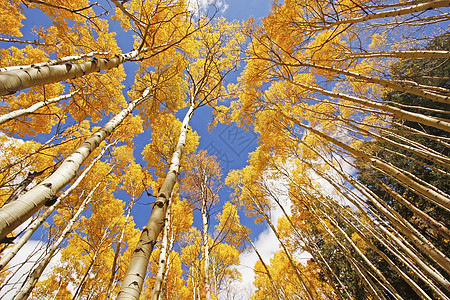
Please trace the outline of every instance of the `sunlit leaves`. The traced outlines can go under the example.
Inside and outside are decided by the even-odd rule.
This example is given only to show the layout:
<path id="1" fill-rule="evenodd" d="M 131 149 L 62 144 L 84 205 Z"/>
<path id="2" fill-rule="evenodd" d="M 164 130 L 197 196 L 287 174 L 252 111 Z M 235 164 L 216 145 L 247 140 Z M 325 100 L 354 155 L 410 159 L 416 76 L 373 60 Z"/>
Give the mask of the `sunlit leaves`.
<path id="1" fill-rule="evenodd" d="M 0 15 L 2 15 L 2 22 L 0 26 L 0 33 L 2 34 L 15 36 L 19 37 L 23 36 L 19 29 L 24 25 L 20 22 L 26 17 L 22 14 L 22 10 L 20 5 L 20 1 L 15 0 L 13 1 L 6 0 L 2 0 L 0 4 Z"/>

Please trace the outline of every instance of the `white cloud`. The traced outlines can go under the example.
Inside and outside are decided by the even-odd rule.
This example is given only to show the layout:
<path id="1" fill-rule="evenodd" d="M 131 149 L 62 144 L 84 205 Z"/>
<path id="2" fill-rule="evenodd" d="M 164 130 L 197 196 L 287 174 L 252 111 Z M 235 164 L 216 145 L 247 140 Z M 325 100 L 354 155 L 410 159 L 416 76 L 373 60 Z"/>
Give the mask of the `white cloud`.
<path id="1" fill-rule="evenodd" d="M 189 10 L 195 13 L 196 17 L 202 14 L 206 14 L 207 11 L 210 6 L 214 6 L 220 13 L 224 13 L 228 8 L 229 6 L 226 2 L 225 0 L 189 0 L 187 1 Z"/>
<path id="2" fill-rule="evenodd" d="M 29 240 L 9 263 L 7 271 L 10 273 L 5 282 L 1 283 L 0 298 L 3 299 L 12 299 L 14 295 L 26 279 L 28 274 L 35 267 L 35 263 L 45 254 L 46 244 L 36 240 Z M 47 278 L 53 268 L 60 260 L 60 253 L 57 252 L 41 276 L 41 280 Z M 1 271 L 7 270 L 5 269 Z"/>
<path id="3" fill-rule="evenodd" d="M 242 275 L 242 281 L 235 283 L 235 291 L 242 291 L 241 293 L 237 293 L 233 299 L 249 299 L 255 290 L 253 283 L 255 276 L 254 271 L 254 267 L 259 258 L 253 250 L 247 253 L 241 254 L 240 259 L 241 264 L 238 268 Z M 281 247 L 277 238 L 268 225 L 265 230 L 261 232 L 254 243 L 265 263 L 268 265 L 275 252 L 279 251 Z M 320 189 L 321 193 L 330 197 L 343 206 L 348 205 L 354 209 L 355 207 L 332 186 L 328 181 L 321 177 L 312 170 L 308 174 L 312 182 L 316 183 L 316 187 Z M 290 214 L 291 201 L 288 197 L 288 184 L 282 180 L 268 180 L 272 190 L 276 190 L 276 195 L 281 195 L 278 199 L 285 209 L 287 214 Z M 279 219 L 285 215 L 275 202 L 271 214 L 271 221 L 276 227 Z M 338 158 L 342 172 L 354 176 L 355 170 L 352 165 L 340 158 Z M 292 254 L 304 265 L 308 259 L 312 258 L 311 254 L 307 252 L 299 250 Z M 344 185 L 344 180 L 335 170 L 329 169 L 326 175 L 338 182 Z M 286 171 L 290 172 L 289 164 L 286 164 Z M 348 162 L 353 159 L 347 157 Z M 353 188 L 352 192 L 357 192 Z M 322 161 L 316 161 L 319 163 Z"/>
<path id="4" fill-rule="evenodd" d="M 234 283 L 234 289 L 239 292 L 235 294 L 233 299 L 239 299 L 244 300 L 249 299 L 256 289 L 253 285 L 254 277 L 255 279 L 254 266 L 259 259 L 255 251 L 252 248 L 251 251 L 244 253 L 240 255 L 240 266 L 237 267 L 238 271 L 241 272 L 242 280 Z M 269 226 L 267 224 L 262 232 L 261 232 L 253 243 L 266 264 L 270 264 L 270 259 L 273 257 L 274 253 L 280 250 L 280 244 L 277 238 Z M 275 202 L 270 214 L 270 219 L 274 226 L 276 227 L 280 218 L 285 215 Z M 270 184 L 276 189 L 279 190 L 281 195 L 287 195 L 287 185 L 283 182 L 271 180 Z M 279 199 L 289 214 L 290 210 L 290 201 L 287 197 L 283 197 Z"/>

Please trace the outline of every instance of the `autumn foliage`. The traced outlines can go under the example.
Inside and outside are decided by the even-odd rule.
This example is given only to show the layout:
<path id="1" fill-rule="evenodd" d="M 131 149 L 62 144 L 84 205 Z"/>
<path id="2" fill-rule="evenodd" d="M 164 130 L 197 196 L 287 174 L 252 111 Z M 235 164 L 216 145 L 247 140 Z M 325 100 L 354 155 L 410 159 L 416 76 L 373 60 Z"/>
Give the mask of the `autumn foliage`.
<path id="1" fill-rule="evenodd" d="M 228 21 L 212 0 L 205 8 L 187 0 L 141 0 L 119 1 L 0 0 L 0 299 L 450 299 L 449 217 L 450 209 L 449 185 L 450 95 L 449 4 L 448 0 L 420 1 L 380 1 L 274 0 L 269 14 L 259 20 Z M 210 129 L 220 123 L 256 133 L 258 144 L 241 170 L 227 170 L 219 158 L 204 150 L 204 142 L 191 123 L 198 118 L 203 127 Z M 253 255 L 251 287 L 241 273 L 249 256 Z M 263 236 L 271 238 L 270 256 L 262 243 Z"/>

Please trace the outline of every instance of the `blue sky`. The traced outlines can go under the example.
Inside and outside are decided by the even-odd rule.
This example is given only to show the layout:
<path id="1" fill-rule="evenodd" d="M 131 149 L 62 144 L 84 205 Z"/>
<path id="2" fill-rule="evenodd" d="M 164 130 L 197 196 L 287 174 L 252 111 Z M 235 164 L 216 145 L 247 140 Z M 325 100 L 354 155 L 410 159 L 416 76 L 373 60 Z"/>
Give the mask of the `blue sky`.
<path id="1" fill-rule="evenodd" d="M 196 112 L 190 124 L 193 129 L 199 134 L 200 138 L 199 150 L 206 149 L 211 155 L 215 155 L 221 164 L 223 171 L 224 179 L 229 170 L 238 169 L 245 167 L 249 152 L 254 151 L 257 145 L 257 137 L 255 133 L 247 132 L 234 126 L 228 126 L 220 124 L 209 132 L 206 125 L 211 121 L 212 115 L 210 108 L 204 107 Z M 269 13 L 271 5 L 271 0 L 199 0 L 200 5 L 214 2 L 219 9 L 218 17 L 222 16 L 229 20 L 247 21 L 249 17 L 254 17 L 256 21 Z M 23 34 L 23 39 L 30 40 L 34 40 L 37 38 L 32 33 L 32 29 L 41 26 L 46 26 L 50 24 L 49 18 L 37 9 L 26 9 L 25 15 L 28 17 L 23 21 L 24 26 L 21 30 Z M 118 43 L 124 53 L 132 50 L 133 40 L 133 34 L 129 32 L 123 32 L 119 23 L 110 21 L 110 30 L 116 31 Z M 139 163 L 146 164 L 141 158 L 141 153 L 144 146 L 150 139 L 150 132 L 144 132 L 136 141 L 136 146 L 135 155 Z M 124 83 L 126 87 L 124 92 L 132 85 L 135 75 L 136 65 L 128 62 L 124 64 L 127 75 L 127 79 Z M 137 207 L 134 216 L 136 224 L 141 228 L 146 224 L 149 213 L 141 208 Z M 229 83 L 234 83 L 242 70 L 242 65 L 240 70 L 230 73 L 226 80 Z M 221 194 L 222 203 L 228 199 L 229 190 L 225 187 Z M 48 136 L 41 135 L 36 138 L 42 142 L 48 139 Z M 110 4 L 105 1 L 99 1 L 103 7 L 109 8 Z M 11 44 L 0 42 L 0 47 L 8 47 L 12 46 Z M 101 123 L 105 122 L 112 116 L 107 116 Z M 15 47 L 25 47 L 21 44 L 14 44 Z M 183 110 L 176 115 L 182 118 Z M 246 222 L 246 225 L 250 225 L 254 222 Z M 142 202 L 148 203 L 149 199 Z"/>
<path id="2" fill-rule="evenodd" d="M 198 150 L 205 149 L 212 155 L 216 156 L 221 164 L 223 176 L 223 181 L 230 170 L 243 168 L 246 164 L 249 152 L 254 151 L 257 146 L 257 135 L 251 131 L 247 132 L 240 128 L 220 124 L 209 132 L 207 126 L 212 117 L 211 108 L 202 106 L 194 115 L 190 125 L 200 136 L 200 142 Z M 246 21 L 249 17 L 254 17 L 256 21 L 268 14 L 271 6 L 271 0 L 215 0 L 221 10 L 218 15 L 230 20 Z M 24 20 L 23 39 L 32 40 L 37 39 L 31 32 L 34 27 L 49 25 L 49 18 L 36 9 L 26 11 L 27 19 Z M 147 204 L 154 200 L 144 195 L 140 204 L 136 205 L 132 214 L 138 227 L 142 228 L 147 222 L 150 215 L 151 206 Z M 123 33 L 118 23 L 110 22 L 111 30 L 117 30 L 117 40 L 123 52 L 132 50 L 133 40 L 132 33 Z M 144 132 L 136 141 L 135 155 L 139 163 L 146 164 L 141 158 L 142 149 L 150 139 L 151 132 Z M 256 226 L 251 219 L 246 218 L 240 213 L 242 222 L 253 231 L 252 236 L 255 240 L 263 232 L 267 228 L 263 225 Z M 127 75 L 127 80 L 124 84 L 127 88 L 132 85 L 135 73 L 136 67 L 133 63 L 125 63 L 124 65 Z M 219 207 L 226 201 L 230 200 L 229 195 L 231 191 L 225 186 L 220 194 L 221 201 Z M 226 79 L 228 83 L 235 83 L 243 65 L 241 69 L 230 74 Z M 195 224 L 199 229 L 201 223 L 198 213 L 195 213 Z M 0 47 L 4 48 L 13 46 L 9 44 L 0 42 Z M 110 7 L 106 1 L 98 1 L 105 7 Z M 255 261 L 249 260 L 249 267 L 253 267 Z M 40 135 L 39 140 L 43 141 L 48 138 Z M 126 196 L 118 195 L 122 200 L 127 200 Z M 183 111 L 176 114 L 182 119 Z M 105 122 L 112 116 L 107 116 L 101 123 Z M 212 0 L 201 0 L 208 4 Z M 213 225 L 209 231 L 213 233 Z M 13 45 L 17 47 L 22 47 L 22 45 Z M 219 212 L 220 208 L 213 210 Z M 275 248 L 272 243 L 271 248 Z"/>
<path id="3" fill-rule="evenodd" d="M 241 128 L 231 125 L 230 126 L 219 124 L 209 132 L 207 124 L 211 121 L 213 116 L 209 107 L 202 107 L 195 112 L 190 124 L 193 130 L 197 132 L 200 137 L 200 142 L 198 150 L 206 149 L 210 155 L 216 156 L 221 165 L 224 181 L 227 174 L 230 170 L 243 168 L 246 164 L 248 158 L 248 154 L 256 149 L 257 145 L 257 135 L 250 131 L 246 132 Z M 257 20 L 269 13 L 271 5 L 271 1 L 265 0 L 228 0 L 217 4 L 221 10 L 218 15 L 227 18 L 227 20 L 238 20 L 243 21 L 248 20 L 249 17 L 253 17 Z M 141 228 L 146 224 L 150 213 L 142 207 L 150 207 L 143 204 L 139 204 L 134 207 L 133 214 L 136 224 Z M 149 138 L 149 133 L 147 132 L 140 135 L 140 138 L 136 140 L 136 147 L 135 154 L 138 159 Z M 246 218 L 240 213 L 243 224 L 252 228 L 252 237 L 256 237 L 263 230 L 262 226 L 255 226 L 252 220 Z M 225 185 L 220 194 L 220 207 L 226 201 L 230 200 L 229 196 L 232 191 Z M 243 66 L 242 65 L 240 70 L 230 73 L 226 79 L 227 83 L 235 83 Z M 132 81 L 134 73 L 132 66 L 125 65 L 126 71 Z M 195 216 L 195 226 L 201 227 L 200 217 L 196 211 Z M 125 47 L 128 39 L 122 40 L 122 35 L 118 36 L 119 45 Z M 177 115 L 179 119 L 183 119 L 185 110 L 181 110 Z M 148 199 L 144 199 L 140 202 L 148 204 Z M 139 162 L 145 164 L 144 160 Z M 131 85 L 131 82 L 125 85 Z"/>

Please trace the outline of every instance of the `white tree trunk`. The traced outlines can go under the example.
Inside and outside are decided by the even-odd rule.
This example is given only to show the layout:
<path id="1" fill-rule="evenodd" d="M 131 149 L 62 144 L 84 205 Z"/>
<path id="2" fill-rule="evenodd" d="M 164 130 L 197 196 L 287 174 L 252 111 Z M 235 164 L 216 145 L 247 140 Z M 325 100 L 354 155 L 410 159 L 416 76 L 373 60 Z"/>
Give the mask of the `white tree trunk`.
<path id="1" fill-rule="evenodd" d="M 77 149 L 68 157 L 67 157 L 56 171 L 42 182 L 20 197 L 15 201 L 3 206 L 0 210 L 0 239 L 3 239 L 9 233 L 39 210 L 42 206 L 75 177 L 78 170 L 83 162 L 89 155 L 105 138 L 111 134 L 118 125 L 129 115 L 136 105 L 146 99 L 149 94 L 149 87 L 144 92 L 142 97 L 133 101 L 117 115 L 108 122 L 99 130 L 89 138 Z"/>
<path id="2" fill-rule="evenodd" d="M 298 62 L 297 66 L 307 67 L 324 70 L 334 73 L 339 74 L 345 75 L 345 76 L 362 80 L 368 83 L 378 84 L 391 89 L 412 94 L 435 101 L 445 103 L 450 103 L 450 97 L 445 95 L 437 94 L 416 83 L 415 82 L 415 86 L 408 85 L 396 83 L 396 82 L 374 77 L 370 77 L 362 74 L 349 71 L 332 67 L 320 65 L 312 63 Z M 432 87 L 432 89 L 435 88 L 439 89 L 439 87 Z M 401 83 L 407 83 L 406 81 Z"/>
<path id="3" fill-rule="evenodd" d="M 86 54 L 70 56 L 55 59 L 45 62 L 37 63 L 29 65 L 17 66 L 6 67 L 0 68 L 0 72 L 5 72 L 18 70 L 22 70 L 35 67 L 43 67 L 48 66 L 57 65 L 82 59 L 82 58 L 91 57 L 97 55 L 105 55 L 109 53 L 110 52 L 98 52 L 94 51 Z"/>
<path id="4" fill-rule="evenodd" d="M 132 299 L 138 300 L 144 283 L 148 263 L 158 236 L 164 225 L 164 220 L 170 196 L 179 173 L 180 163 L 181 158 L 186 141 L 188 129 L 188 125 L 194 111 L 194 105 L 190 107 L 184 118 L 181 128 L 179 137 L 175 152 L 173 154 L 170 167 L 165 179 L 161 187 L 157 198 L 155 202 L 147 225 L 143 230 L 141 234 L 140 239 L 132 256 L 117 299 L 119 300 Z"/>
<path id="5" fill-rule="evenodd" d="M 414 51 L 401 51 L 379 52 L 357 53 L 353 53 L 349 52 L 346 56 L 348 58 L 363 58 L 384 57 L 407 58 L 414 58 L 418 59 L 427 58 L 450 58 L 450 51 L 438 50 L 416 50 Z"/>
<path id="6" fill-rule="evenodd" d="M 170 202 L 167 209 L 164 228 L 162 241 L 161 243 L 159 260 L 158 261 L 158 269 L 155 278 L 154 287 L 153 285 L 151 300 L 156 300 L 160 299 L 161 289 L 163 283 L 165 279 L 164 274 L 165 276 L 165 270 L 167 267 L 167 260 L 168 246 L 170 230 L 171 218 L 171 202 Z"/>
<path id="7" fill-rule="evenodd" d="M 202 215 L 202 225 L 203 223 L 202 232 L 202 242 L 203 246 L 204 272 L 204 284 L 205 294 L 206 300 L 211 300 L 211 288 L 209 274 L 209 256 L 208 233 L 208 223 L 206 194 L 202 190 L 202 207 L 201 211 Z M 207 187 L 205 186 L 201 189 L 203 190 Z M 206 182 L 206 177 L 205 180 Z"/>
<path id="8" fill-rule="evenodd" d="M 449 0 L 433 0 L 425 3 L 421 3 L 403 8 L 380 12 L 379 13 L 367 14 L 363 16 L 354 18 L 345 19 L 333 22 L 328 26 L 320 29 L 325 29 L 342 24 L 353 24 L 366 21 L 371 20 L 382 18 L 393 17 L 420 12 L 432 9 L 443 7 L 449 7 Z"/>
<path id="9" fill-rule="evenodd" d="M 382 112 L 387 112 L 392 114 L 400 119 L 421 123 L 425 125 L 431 126 L 445 131 L 450 132 L 450 122 L 435 118 L 425 115 L 404 110 L 399 108 L 360 98 L 342 93 L 329 91 L 322 88 L 303 84 L 303 83 L 292 81 L 293 84 L 300 86 L 308 90 L 315 92 L 319 92 L 325 95 L 336 98 L 346 100 L 369 107 L 373 108 L 378 109 Z"/>
<path id="10" fill-rule="evenodd" d="M 74 215 L 69 221 L 57 240 L 50 248 L 44 257 L 40 262 L 36 268 L 29 274 L 26 281 L 18 292 L 17 296 L 13 299 L 18 300 L 24 300 L 28 298 L 40 277 L 51 260 L 59 247 L 72 230 L 73 225 L 78 217 L 84 210 L 86 206 L 90 201 L 94 193 L 102 181 L 100 181 L 91 191 L 88 195 L 83 201 Z"/>
<path id="11" fill-rule="evenodd" d="M 321 132 L 294 119 L 288 118 L 293 121 L 298 125 L 316 134 L 338 146 L 344 149 L 356 157 L 358 157 L 367 162 L 372 164 L 389 174 L 398 181 L 403 183 L 409 186 L 411 190 L 416 192 L 426 197 L 431 201 L 450 211 L 450 199 L 440 191 L 439 192 L 418 182 L 415 176 L 411 174 L 406 175 L 404 171 L 377 158 L 366 154 L 359 150 L 353 148 Z"/>
<path id="12" fill-rule="evenodd" d="M 378 229 L 372 230 L 366 226 L 367 224 L 361 222 L 360 218 L 354 218 L 356 222 L 374 236 L 382 244 L 401 261 L 407 266 L 439 295 L 443 294 L 433 283 L 433 282 L 419 270 L 414 263 L 410 263 L 410 259 L 419 266 L 432 278 L 442 286 L 448 287 L 448 281 L 438 271 L 431 266 L 427 265 L 424 260 L 417 257 L 414 251 L 410 249 L 386 229 L 386 233 L 390 236 L 389 241 L 393 240 L 398 241 L 397 245 L 393 247 L 388 246 L 382 238 L 377 236 Z M 425 292 L 399 268 L 390 260 L 390 258 L 381 251 L 366 238 L 366 234 L 360 232 L 357 227 L 353 227 L 355 231 L 359 233 L 373 250 L 385 259 L 394 269 L 416 292 L 422 298 L 429 299 Z M 323 173 L 314 168 L 314 170 L 317 174 L 326 180 L 331 184 L 349 201 L 353 204 L 370 220 L 374 223 L 378 222 L 372 217 L 380 214 L 372 210 L 370 206 L 366 206 L 370 213 L 364 213 L 366 210 L 360 205 L 361 197 L 353 194 L 354 198 L 350 197 L 349 191 L 341 191 L 338 183 L 336 183 Z M 355 180 L 337 167 L 324 156 L 320 154 L 317 150 L 303 142 L 301 143 L 315 153 L 347 181 L 352 184 L 355 188 L 369 200 L 377 196 L 373 194 L 369 194 L 368 188 Z M 404 250 L 410 257 L 398 254 L 396 250 L 399 247 Z M 350 226 L 354 226 L 350 222 L 346 220 L 344 216 L 340 215 L 340 218 Z M 377 200 L 373 199 L 372 202 Z"/>
<path id="13" fill-rule="evenodd" d="M 95 164 L 113 144 L 109 144 L 100 153 L 82 173 L 72 185 L 64 193 L 59 196 L 53 204 L 34 221 L 28 229 L 14 245 L 7 254 L 2 257 L 0 261 L 0 270 L 4 268 L 17 253 L 39 227 L 56 208 L 61 202 L 65 198 L 75 189 L 92 168 Z"/>
<path id="14" fill-rule="evenodd" d="M 11 94 L 13 94 L 18 91 L 35 86 L 39 86 L 50 83 L 60 82 L 68 79 L 72 79 L 84 76 L 91 73 L 103 70 L 108 70 L 117 67 L 124 62 L 137 57 L 140 51 L 134 50 L 124 54 L 117 55 L 109 59 L 103 58 L 95 58 L 87 62 L 75 63 L 71 64 L 67 63 L 62 65 L 47 65 L 40 67 L 39 66 L 22 69 L 3 72 L 0 73 L 0 96 Z"/>
<path id="15" fill-rule="evenodd" d="M 130 217 L 132 208 L 135 202 L 135 198 L 133 197 L 132 197 L 130 205 L 129 204 L 128 210 L 123 227 L 122 228 L 119 239 L 118 239 L 114 256 L 113 263 L 111 269 L 111 274 L 110 278 L 106 292 L 106 300 L 110 299 L 114 284 L 116 276 L 116 269 L 120 252 L 121 245 L 122 245 L 125 233 L 126 227 L 128 223 L 129 217 Z"/>
<path id="16" fill-rule="evenodd" d="M 252 194 L 244 189 L 241 190 L 246 193 L 251 199 L 254 205 L 256 206 L 257 210 L 263 217 L 275 235 L 285 253 L 287 258 L 297 277 L 301 285 L 300 287 L 304 294 L 306 299 L 311 300 L 315 300 L 312 292 L 306 283 L 305 279 L 296 265 L 289 251 L 286 247 L 281 238 L 275 226 L 271 221 L 269 217 L 264 209 L 259 202 L 259 200 L 254 198 Z"/>
<path id="17" fill-rule="evenodd" d="M 36 103 L 25 109 L 21 109 L 17 110 L 11 112 L 0 116 L 0 125 L 11 120 L 19 117 L 28 115 L 43 107 L 53 103 L 56 103 L 62 100 L 67 99 L 71 97 L 79 91 L 77 89 L 77 91 L 57 97 L 46 100 Z"/>

